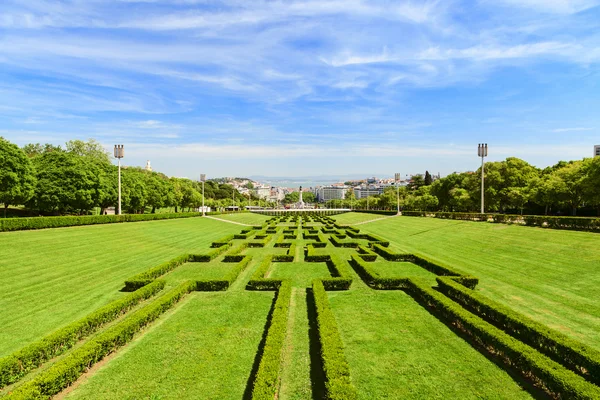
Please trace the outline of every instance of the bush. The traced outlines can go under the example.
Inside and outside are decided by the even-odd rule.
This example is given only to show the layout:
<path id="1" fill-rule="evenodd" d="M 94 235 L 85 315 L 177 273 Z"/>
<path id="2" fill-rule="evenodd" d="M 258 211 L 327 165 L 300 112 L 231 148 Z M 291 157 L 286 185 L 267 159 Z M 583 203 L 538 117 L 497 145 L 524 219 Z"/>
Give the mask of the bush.
<path id="1" fill-rule="evenodd" d="M 376 261 L 377 257 L 377 254 L 371 251 L 371 250 L 364 246 L 360 245 L 356 251 L 360 254 L 359 255 L 363 260 L 368 262 L 372 262 Z"/>
<path id="2" fill-rule="evenodd" d="M 325 382 L 327 394 L 327 398 L 333 400 L 349 400 L 357 398 L 357 392 L 351 381 L 349 366 L 344 353 L 344 348 L 333 313 L 330 308 L 326 291 L 321 281 L 315 280 L 313 283 L 313 289 L 317 318 L 317 327 L 321 350 L 321 359 L 325 376 Z"/>
<path id="3" fill-rule="evenodd" d="M 591 399 L 600 398 L 600 388 L 588 382 L 583 378 L 533 349 L 525 344 L 520 342 L 504 332 L 464 309 L 458 304 L 416 279 L 409 279 L 407 292 L 441 319 L 452 325 L 470 338 L 473 342 L 510 367 L 554 398 Z"/>
<path id="4" fill-rule="evenodd" d="M 0 232 L 7 231 L 29 230 L 78 226 L 115 223 L 148 221 L 170 219 L 180 218 L 199 217 L 201 213 L 166 213 L 162 214 L 134 214 L 112 215 L 76 216 L 37 217 L 27 218 L 14 218 L 0 219 Z"/>
<path id="5" fill-rule="evenodd" d="M 252 258 L 249 256 L 232 256 L 231 261 L 223 261 L 226 262 L 238 262 L 229 273 L 222 279 L 199 280 L 194 282 L 194 290 L 199 291 L 225 291 L 233 284 L 239 275 L 249 264 Z"/>
<path id="6" fill-rule="evenodd" d="M 508 334 L 529 345 L 561 364 L 596 384 L 600 386 L 600 351 L 596 350 L 547 327 L 531 319 L 458 284 L 448 278 L 437 278 L 440 291 L 469 310 Z"/>
<path id="7" fill-rule="evenodd" d="M 139 330 L 153 321 L 179 301 L 184 296 L 192 290 L 194 286 L 193 282 L 188 281 L 176 287 L 155 300 L 148 305 L 128 316 L 122 321 L 106 330 L 52 365 L 34 378 L 17 388 L 4 398 L 9 399 L 46 399 L 58 393 L 76 381 L 82 373 L 109 354 L 130 341 Z"/>
<path id="8" fill-rule="evenodd" d="M 350 272 L 349 267 L 346 261 L 341 260 L 336 254 L 330 255 L 330 259 L 326 262 L 333 278 L 326 278 L 321 280 L 323 285 L 326 290 L 348 290 L 352 283 L 352 277 Z"/>
<path id="9" fill-rule="evenodd" d="M 355 248 L 359 247 L 359 243 L 355 242 L 347 242 L 339 240 L 336 236 L 336 235 L 332 234 L 334 235 L 330 235 L 330 240 L 333 244 L 336 247 Z"/>
<path id="10" fill-rule="evenodd" d="M 227 236 L 222 238 L 212 243 L 211 246 L 213 248 L 218 248 L 228 244 L 234 239 L 235 235 L 229 235 Z"/>
<path id="11" fill-rule="evenodd" d="M 383 278 L 375 271 L 373 269 L 369 263 L 364 261 L 359 255 L 353 254 L 351 256 L 351 264 L 357 273 L 365 282 L 370 287 L 374 289 L 385 290 L 393 290 L 406 289 L 408 278 Z"/>
<path id="12" fill-rule="evenodd" d="M 281 283 L 276 295 L 270 320 L 268 323 L 268 329 L 263 352 L 254 383 L 252 398 L 259 400 L 273 400 L 276 396 L 279 380 L 279 376 L 282 352 L 287 330 L 288 309 L 291 297 L 291 283 L 286 280 Z"/>
<path id="13" fill-rule="evenodd" d="M 102 307 L 83 318 L 66 326 L 6 357 L 0 359 L 0 388 L 17 381 L 30 371 L 41 366 L 45 362 L 61 354 L 79 341 L 97 330 L 103 325 L 114 320 L 141 302 L 153 296 L 165 287 L 165 282 L 158 280 L 107 305 Z"/>

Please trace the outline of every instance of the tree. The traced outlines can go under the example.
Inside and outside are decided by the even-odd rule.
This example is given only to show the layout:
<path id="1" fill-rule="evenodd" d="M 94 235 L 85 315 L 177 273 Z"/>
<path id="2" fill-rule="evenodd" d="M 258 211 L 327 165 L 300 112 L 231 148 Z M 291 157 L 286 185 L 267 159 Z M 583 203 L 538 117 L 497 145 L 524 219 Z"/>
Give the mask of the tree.
<path id="1" fill-rule="evenodd" d="M 42 145 L 39 143 L 34 144 L 28 144 L 23 147 L 23 150 L 28 157 L 32 158 L 40 155 L 46 153 L 56 151 L 63 151 L 61 147 L 46 143 L 46 144 Z"/>
<path id="2" fill-rule="evenodd" d="M 586 190 L 586 170 L 591 161 L 590 158 L 582 161 L 574 161 L 556 170 L 554 173 L 561 181 L 559 196 L 572 210 L 572 215 L 576 215 L 577 208 L 583 203 Z"/>
<path id="3" fill-rule="evenodd" d="M 417 175 L 413 175 L 408 185 L 408 189 L 415 190 L 425 185 L 425 183 L 423 175 L 419 174 Z"/>
<path id="4" fill-rule="evenodd" d="M 26 155 L 18 146 L 0 137 L 0 202 L 4 204 L 4 215 L 5 219 L 9 205 L 25 204 L 33 195 L 36 181 L 33 166 L 30 159 Z"/>
<path id="5" fill-rule="evenodd" d="M 433 181 L 432 177 L 428 171 L 426 171 L 424 179 L 424 185 L 427 186 L 431 185 Z"/>
<path id="6" fill-rule="evenodd" d="M 66 143 L 66 151 L 77 155 L 83 157 L 88 157 L 98 162 L 103 163 L 110 163 L 110 155 L 99 142 L 93 139 L 89 139 L 88 141 L 76 140 L 71 140 Z"/>
<path id="7" fill-rule="evenodd" d="M 91 209 L 96 205 L 98 200 L 99 172 L 92 163 L 83 158 L 71 153 L 52 151 L 32 159 L 36 170 L 37 182 L 34 196 L 28 203 L 41 211 L 57 213 L 74 212 L 82 213 Z"/>
<path id="8" fill-rule="evenodd" d="M 287 193 L 284 198 L 283 201 L 284 204 L 293 204 L 299 202 L 299 192 L 290 192 L 292 193 Z"/>

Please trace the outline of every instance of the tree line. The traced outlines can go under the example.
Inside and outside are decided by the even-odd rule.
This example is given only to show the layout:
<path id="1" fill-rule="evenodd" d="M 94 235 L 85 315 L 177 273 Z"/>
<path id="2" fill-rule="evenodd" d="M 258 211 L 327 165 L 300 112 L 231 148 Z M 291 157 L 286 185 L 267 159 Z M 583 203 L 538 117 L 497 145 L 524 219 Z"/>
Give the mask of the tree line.
<path id="1" fill-rule="evenodd" d="M 110 156 L 96 140 L 85 141 L 73 140 L 66 143 L 64 147 L 47 144 L 29 144 L 20 148 L 0 136 L 0 201 L 4 206 L 4 217 L 9 206 L 23 206 L 32 214 L 54 215 L 75 214 L 88 214 L 99 207 L 101 214 L 107 207 L 116 207 L 118 200 L 118 168 L 111 163 Z M 202 204 L 202 189 L 201 182 L 183 178 L 170 178 L 159 172 L 153 172 L 137 167 L 126 167 L 121 170 L 122 184 L 122 211 L 128 213 L 154 212 L 158 209 L 168 207 L 174 208 L 176 212 L 180 209 L 199 208 Z M 249 200 L 257 201 L 256 197 L 249 199 L 231 185 L 208 180 L 205 184 L 205 205 L 214 209 L 236 204 L 248 204 Z"/>
<path id="2" fill-rule="evenodd" d="M 510 157 L 502 161 L 485 163 L 484 168 L 485 182 L 484 200 L 485 212 L 524 214 L 565 215 L 600 215 L 600 157 L 571 161 L 561 161 L 550 167 L 540 169 L 518 158 Z M 440 179 L 433 180 L 429 173 L 413 176 L 408 186 L 399 188 L 401 210 L 410 210 L 458 212 L 480 212 L 481 184 L 481 167 L 477 171 L 454 173 Z M 396 209 L 398 195 L 396 187 L 387 187 L 381 195 L 356 200 L 351 190 L 347 195 L 345 200 L 332 201 L 330 205 L 336 207 L 351 207 L 357 209 L 375 209 L 392 210 Z"/>

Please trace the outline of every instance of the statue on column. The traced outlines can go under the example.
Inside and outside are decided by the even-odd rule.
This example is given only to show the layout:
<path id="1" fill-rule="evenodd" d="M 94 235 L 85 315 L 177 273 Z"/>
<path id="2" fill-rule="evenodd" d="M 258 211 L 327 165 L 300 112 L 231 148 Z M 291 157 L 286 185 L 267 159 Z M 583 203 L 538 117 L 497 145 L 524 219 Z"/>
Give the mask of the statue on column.
<path id="1" fill-rule="evenodd" d="M 298 208 L 302 209 L 304 208 L 304 204 L 302 196 L 302 186 L 300 186 L 299 189 L 299 197 Z"/>

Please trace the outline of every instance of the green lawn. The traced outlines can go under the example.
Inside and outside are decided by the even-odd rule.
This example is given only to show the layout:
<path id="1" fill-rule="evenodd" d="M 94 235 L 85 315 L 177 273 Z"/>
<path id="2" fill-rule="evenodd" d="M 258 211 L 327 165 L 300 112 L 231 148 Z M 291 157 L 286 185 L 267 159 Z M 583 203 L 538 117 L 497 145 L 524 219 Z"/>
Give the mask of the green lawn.
<path id="1" fill-rule="evenodd" d="M 293 286 L 305 288 L 311 286 L 314 279 L 321 278 L 326 278 L 331 276 L 326 263 L 308 262 L 296 262 L 294 263 L 272 262 L 267 278 L 284 279 L 290 279 Z"/>
<path id="2" fill-rule="evenodd" d="M 367 221 L 389 217 L 388 216 L 379 214 L 375 214 L 354 212 L 348 212 L 341 214 L 332 216 L 339 224 L 344 225 L 350 225 Z"/>
<path id="3" fill-rule="evenodd" d="M 82 317 L 124 294 L 120 291 L 126 278 L 187 252 L 204 252 L 209 248 L 210 242 L 228 234 L 239 232 L 240 226 L 202 218 L 101 225 L 54 229 L 0 233 L 0 246 L 2 253 L 0 260 L 0 319 L 2 326 L 0 330 L 0 356 L 6 355 L 70 322 Z"/>
<path id="4" fill-rule="evenodd" d="M 519 386 L 506 372 L 469 345 L 402 291 L 374 291 L 367 289 L 356 289 L 344 292 L 329 292 L 330 302 L 336 318 L 345 347 L 345 353 L 350 366 L 351 376 L 361 399 L 526 399 L 531 398 L 530 394 Z"/>
<path id="5" fill-rule="evenodd" d="M 250 225 L 262 225 L 265 221 L 271 217 L 260 214 L 250 213 L 240 213 L 236 214 L 228 214 L 216 215 L 213 217 L 217 218 L 237 222 Z"/>
<path id="6" fill-rule="evenodd" d="M 164 276 L 168 283 L 169 284 L 174 286 L 187 280 L 191 280 L 224 279 L 228 272 L 232 270 L 236 263 L 221 263 L 222 257 L 218 257 L 218 258 L 209 262 L 192 262 L 184 264 L 178 267 Z"/>
<path id="7" fill-rule="evenodd" d="M 242 399 L 250 375 L 272 301 L 273 292 L 225 292 L 221 293 L 194 293 L 189 300 L 161 320 L 143 336 L 118 353 L 117 357 L 74 390 L 67 398 L 72 399 Z"/>
<path id="8" fill-rule="evenodd" d="M 600 235 L 594 233 L 546 229 L 511 225 L 412 217 L 397 217 L 360 225 L 361 231 L 375 233 L 390 240 L 394 249 L 420 253 L 480 278 L 478 289 L 485 295 L 581 341 L 600 349 L 600 298 L 598 288 L 600 284 Z"/>

